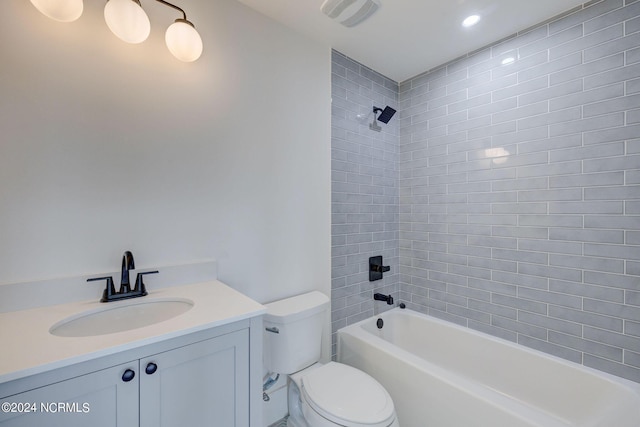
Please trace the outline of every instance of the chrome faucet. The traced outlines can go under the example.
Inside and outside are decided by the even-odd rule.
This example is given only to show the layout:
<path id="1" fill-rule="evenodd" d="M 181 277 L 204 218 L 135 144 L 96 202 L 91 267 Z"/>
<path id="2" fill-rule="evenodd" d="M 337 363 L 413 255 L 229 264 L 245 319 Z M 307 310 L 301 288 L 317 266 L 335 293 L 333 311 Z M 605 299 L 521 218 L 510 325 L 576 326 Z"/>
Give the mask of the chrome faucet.
<path id="1" fill-rule="evenodd" d="M 145 296 L 147 293 L 143 279 L 144 275 L 159 273 L 157 270 L 137 273 L 135 285 L 133 291 L 131 288 L 129 276 L 130 270 L 135 270 L 135 264 L 133 254 L 129 251 L 125 251 L 122 258 L 121 277 L 121 283 L 120 290 L 116 293 L 112 276 L 86 279 L 89 282 L 102 280 L 106 280 L 106 286 L 102 297 L 101 302 L 108 302 L 132 298 Z"/>

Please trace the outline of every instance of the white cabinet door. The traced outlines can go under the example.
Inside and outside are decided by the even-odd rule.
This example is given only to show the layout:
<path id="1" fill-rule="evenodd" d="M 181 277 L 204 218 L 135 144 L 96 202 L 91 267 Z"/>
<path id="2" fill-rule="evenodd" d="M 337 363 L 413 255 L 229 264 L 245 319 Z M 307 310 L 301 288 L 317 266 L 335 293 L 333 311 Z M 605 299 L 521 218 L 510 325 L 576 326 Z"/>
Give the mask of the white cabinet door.
<path id="1" fill-rule="evenodd" d="M 0 413 L 0 427 L 137 427 L 139 404 L 138 396 L 139 382 L 138 361 L 137 361 L 87 374 L 26 392 L 0 399 L 2 406 Z M 134 375 L 130 380 L 132 371 Z"/>
<path id="2" fill-rule="evenodd" d="M 140 427 L 249 427 L 249 331 L 245 329 L 148 357 L 140 360 Z"/>

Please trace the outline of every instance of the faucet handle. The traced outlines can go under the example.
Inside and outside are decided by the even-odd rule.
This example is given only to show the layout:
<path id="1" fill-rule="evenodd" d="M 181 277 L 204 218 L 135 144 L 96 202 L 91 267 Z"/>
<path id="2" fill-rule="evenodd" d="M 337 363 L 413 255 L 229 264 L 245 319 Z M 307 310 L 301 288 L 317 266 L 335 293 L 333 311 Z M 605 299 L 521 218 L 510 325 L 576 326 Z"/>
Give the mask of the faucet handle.
<path id="1" fill-rule="evenodd" d="M 100 301 L 103 302 L 108 302 L 116 293 L 113 278 L 110 276 L 106 277 L 91 278 L 87 279 L 87 282 L 106 280 L 106 286 L 103 292 L 103 295 Z"/>
<path id="2" fill-rule="evenodd" d="M 146 290 L 145 285 L 143 282 L 143 276 L 145 275 L 152 274 L 156 274 L 160 272 L 157 270 L 153 271 L 143 272 L 137 273 L 136 280 L 134 287 L 134 292 L 140 292 L 141 296 L 147 295 L 147 291 Z"/>

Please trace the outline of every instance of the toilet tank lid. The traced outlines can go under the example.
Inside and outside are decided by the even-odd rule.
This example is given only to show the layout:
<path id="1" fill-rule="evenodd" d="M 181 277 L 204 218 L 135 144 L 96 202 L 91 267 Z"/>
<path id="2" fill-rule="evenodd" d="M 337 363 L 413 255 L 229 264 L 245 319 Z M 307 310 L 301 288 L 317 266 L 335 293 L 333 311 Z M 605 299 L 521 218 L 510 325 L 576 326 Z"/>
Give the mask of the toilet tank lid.
<path id="1" fill-rule="evenodd" d="M 292 322 L 318 313 L 326 309 L 329 304 L 329 297 L 318 291 L 311 292 L 295 296 L 265 304 L 267 311 L 264 316 L 264 322 L 278 323 L 282 324 Z"/>

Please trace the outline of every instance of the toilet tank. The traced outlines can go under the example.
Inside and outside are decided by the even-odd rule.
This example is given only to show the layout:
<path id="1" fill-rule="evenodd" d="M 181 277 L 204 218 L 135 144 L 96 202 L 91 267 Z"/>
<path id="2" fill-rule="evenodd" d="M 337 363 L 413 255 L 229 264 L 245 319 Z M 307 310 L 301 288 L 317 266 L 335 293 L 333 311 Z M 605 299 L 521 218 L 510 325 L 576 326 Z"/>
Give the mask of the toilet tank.
<path id="1" fill-rule="evenodd" d="M 329 303 L 328 297 L 317 291 L 307 293 L 266 304 L 267 311 L 264 317 L 264 364 L 268 371 L 283 374 L 290 374 L 298 371 L 319 361 L 321 353 L 322 332 Z"/>

